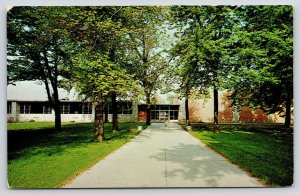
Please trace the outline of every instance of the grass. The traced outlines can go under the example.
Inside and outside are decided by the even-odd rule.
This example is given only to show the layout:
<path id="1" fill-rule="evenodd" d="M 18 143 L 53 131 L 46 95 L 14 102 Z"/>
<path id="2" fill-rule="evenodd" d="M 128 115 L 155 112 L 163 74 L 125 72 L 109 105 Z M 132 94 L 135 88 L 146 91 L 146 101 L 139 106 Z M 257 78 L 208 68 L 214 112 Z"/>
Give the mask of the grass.
<path id="1" fill-rule="evenodd" d="M 120 130 L 114 133 L 111 132 L 111 124 L 105 124 L 105 133 L 106 141 L 102 143 L 97 143 L 93 142 L 93 126 L 89 123 L 82 123 L 64 124 L 62 127 L 63 131 L 57 132 L 50 123 L 42 123 L 33 122 L 29 123 L 22 123 L 8 124 L 8 182 L 10 187 L 15 188 L 57 188 L 63 185 L 64 183 L 91 166 L 127 142 L 140 132 L 135 130 L 138 125 L 144 125 L 140 123 L 119 123 Z"/>
<path id="2" fill-rule="evenodd" d="M 25 129 L 32 130 L 37 130 L 45 128 L 54 128 L 54 123 L 52 122 L 20 122 L 16 123 L 9 123 L 7 124 L 8 130 L 27 130 Z"/>
<path id="3" fill-rule="evenodd" d="M 257 125 L 251 124 L 238 125 L 240 124 L 232 125 L 219 125 L 220 132 L 216 133 L 212 132 L 213 125 L 203 124 L 201 125 L 192 125 L 192 131 L 189 132 L 195 137 L 199 139 L 208 146 L 224 156 L 234 163 L 238 165 L 246 171 L 259 178 L 264 183 L 270 186 L 276 187 L 279 186 L 291 186 L 293 183 L 293 128 L 284 128 L 278 125 Z"/>

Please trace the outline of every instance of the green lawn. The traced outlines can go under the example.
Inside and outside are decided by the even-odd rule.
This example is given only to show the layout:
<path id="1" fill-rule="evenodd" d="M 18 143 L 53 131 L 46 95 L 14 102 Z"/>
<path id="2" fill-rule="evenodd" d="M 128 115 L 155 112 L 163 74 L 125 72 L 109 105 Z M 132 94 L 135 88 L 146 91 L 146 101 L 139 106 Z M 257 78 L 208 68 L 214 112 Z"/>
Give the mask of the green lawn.
<path id="1" fill-rule="evenodd" d="M 16 123 L 9 123 L 7 124 L 8 130 L 37 130 L 47 128 L 54 128 L 54 122 L 20 122 Z M 69 122 L 70 123 L 62 123 L 62 126 L 69 124 L 73 124 Z"/>
<path id="2" fill-rule="evenodd" d="M 212 125 L 203 124 L 201 125 L 192 125 L 192 131 L 189 132 L 195 137 L 199 139 L 211 148 L 215 150 L 248 172 L 259 178 L 265 183 L 271 186 L 289 186 L 293 184 L 293 129 L 287 129 L 277 125 L 257 125 L 253 124 L 235 125 L 220 125 L 220 133 L 212 133 Z"/>
<path id="3" fill-rule="evenodd" d="M 24 129 L 36 130 L 46 128 L 54 128 L 54 123 L 52 122 L 18 122 L 16 123 L 8 123 L 7 126 L 8 130 L 26 130 Z"/>
<path id="4" fill-rule="evenodd" d="M 94 164 L 127 142 L 140 132 L 129 130 L 134 129 L 139 125 L 144 125 L 141 123 L 119 123 L 120 131 L 113 133 L 111 131 L 111 124 L 105 124 L 105 134 L 107 141 L 100 143 L 93 143 L 93 125 L 88 123 L 82 123 L 64 124 L 61 132 L 55 131 L 52 123 L 43 123 L 32 122 L 28 123 L 22 123 L 8 124 L 8 182 L 10 187 L 17 188 L 55 188 L 59 187 L 67 181 Z"/>

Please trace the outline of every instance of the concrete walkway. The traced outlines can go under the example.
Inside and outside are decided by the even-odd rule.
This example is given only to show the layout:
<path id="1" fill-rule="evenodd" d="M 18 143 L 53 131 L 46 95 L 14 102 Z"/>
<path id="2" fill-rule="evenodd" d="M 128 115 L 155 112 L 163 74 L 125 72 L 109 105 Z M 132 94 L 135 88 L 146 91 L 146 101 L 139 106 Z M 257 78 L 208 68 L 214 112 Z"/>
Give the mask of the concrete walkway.
<path id="1" fill-rule="evenodd" d="M 145 130 L 131 141 L 113 153 L 79 176 L 64 188 L 122 188 L 163 187 L 264 187 L 254 178 L 249 176 L 234 165 L 225 160 L 224 158 L 205 147 L 204 144 L 186 132 L 177 124 L 153 124 Z"/>

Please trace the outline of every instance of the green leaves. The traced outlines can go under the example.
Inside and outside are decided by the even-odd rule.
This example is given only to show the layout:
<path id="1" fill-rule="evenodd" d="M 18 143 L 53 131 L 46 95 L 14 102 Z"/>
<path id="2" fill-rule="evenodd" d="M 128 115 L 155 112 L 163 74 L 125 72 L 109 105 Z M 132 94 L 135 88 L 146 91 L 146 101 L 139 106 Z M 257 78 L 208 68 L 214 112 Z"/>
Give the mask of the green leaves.
<path id="1" fill-rule="evenodd" d="M 77 56 L 73 59 L 73 63 L 75 66 L 74 77 L 74 81 L 76 81 L 77 87 L 83 94 L 89 95 L 92 97 L 95 92 L 100 92 L 104 95 L 108 95 L 111 92 L 116 92 L 122 94 L 126 93 L 131 90 L 137 88 L 136 84 L 133 79 L 131 75 L 127 74 L 125 70 L 121 68 L 117 65 L 110 61 L 108 56 L 97 53 L 90 54 L 82 53 Z"/>
<path id="2" fill-rule="evenodd" d="M 293 78 L 293 6 L 175 6 L 171 7 L 143 6 L 121 7 L 90 7 L 15 7 L 8 14 L 8 83 L 12 83 L 17 80 L 42 80 L 46 83 L 54 82 L 61 83 L 63 78 L 72 80 L 72 75 L 75 75 L 77 86 L 82 92 L 89 93 L 101 91 L 105 94 L 115 92 L 125 96 L 133 91 L 141 93 L 138 86 L 142 87 L 145 94 L 152 95 L 158 90 L 170 91 L 172 83 L 180 81 L 178 86 L 183 94 L 191 92 L 196 93 L 206 93 L 210 88 L 235 90 L 232 98 L 235 105 L 242 105 L 262 108 L 271 112 L 284 110 L 287 99 L 292 100 Z"/>
<path id="3" fill-rule="evenodd" d="M 183 93 L 197 89 L 207 89 L 214 87 L 221 89 L 230 89 L 234 91 L 231 97 L 235 106 L 239 107 L 246 106 L 254 108 L 261 108 L 271 113 L 278 111 L 282 111 L 287 102 L 291 101 L 293 84 L 293 13 L 292 6 L 242 6 L 236 7 L 232 6 L 191 6 L 187 7 L 183 6 L 174 6 L 172 9 L 173 20 L 178 27 L 177 37 L 181 39 L 172 50 L 178 64 L 178 74 L 181 79 L 181 88 Z"/>
<path id="4" fill-rule="evenodd" d="M 227 24 L 231 21 L 230 17 L 232 17 L 230 14 L 233 7 L 221 6 L 214 7 L 200 6 L 182 7 L 172 7 L 174 17 L 173 20 L 182 26 L 184 26 L 180 32 L 181 36 L 180 40 L 173 49 L 173 55 L 180 57 L 177 60 L 180 69 L 179 74 L 182 79 L 182 87 L 187 87 L 188 90 L 195 89 L 208 89 L 214 86 L 222 89 L 221 80 L 225 79 L 228 71 L 228 63 L 226 64 L 228 57 L 228 38 L 231 33 L 231 29 L 232 27 Z"/>
<path id="5" fill-rule="evenodd" d="M 293 44 L 292 7 L 288 6 L 246 6 L 241 8 L 240 13 L 242 22 L 247 25 L 236 30 L 240 37 L 235 37 L 236 40 L 233 45 L 237 46 L 235 56 L 238 60 L 239 68 L 230 73 L 234 79 L 231 83 L 231 87 L 236 90 L 232 98 L 237 105 L 242 105 L 261 108 L 271 113 L 278 112 L 282 112 L 286 99 L 292 92 L 293 81 L 292 83 L 293 74 L 292 70 L 293 64 Z M 247 95 L 248 99 L 242 98 Z"/>

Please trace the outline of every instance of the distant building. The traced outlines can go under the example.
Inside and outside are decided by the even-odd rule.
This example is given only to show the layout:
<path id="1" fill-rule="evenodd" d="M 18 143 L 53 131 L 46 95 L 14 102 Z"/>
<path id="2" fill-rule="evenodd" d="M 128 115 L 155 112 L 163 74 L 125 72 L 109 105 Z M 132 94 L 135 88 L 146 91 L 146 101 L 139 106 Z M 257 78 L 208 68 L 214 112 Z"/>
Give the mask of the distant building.
<path id="1" fill-rule="evenodd" d="M 47 101 L 47 96 L 43 85 L 39 85 L 32 81 L 22 81 L 24 82 L 19 82 L 14 86 L 10 84 L 7 88 L 7 119 L 9 122 L 36 121 L 54 121 L 54 112 Z M 67 91 L 59 88 L 59 95 L 61 102 L 61 122 L 92 122 L 94 119 L 94 110 L 91 103 L 83 101 L 79 95 L 75 90 Z M 219 92 L 219 122 L 256 122 L 265 123 L 269 122 L 274 123 L 284 123 L 284 118 L 277 115 L 268 115 L 261 110 L 257 110 L 253 111 L 248 108 L 243 108 L 241 112 L 236 112 L 230 107 L 230 103 L 227 97 L 227 91 Z M 159 97 L 157 102 L 151 106 L 151 118 L 152 122 L 172 122 L 185 123 L 185 108 L 184 99 L 176 98 L 170 100 Z M 212 97 L 207 99 L 189 99 L 189 106 L 190 122 L 194 123 L 203 122 L 213 122 L 213 101 Z M 122 102 L 118 102 L 118 113 L 119 121 L 125 122 L 146 121 L 146 105 L 140 102 L 120 101 Z M 110 105 L 105 106 L 106 116 L 110 122 L 112 118 L 112 116 Z"/>

